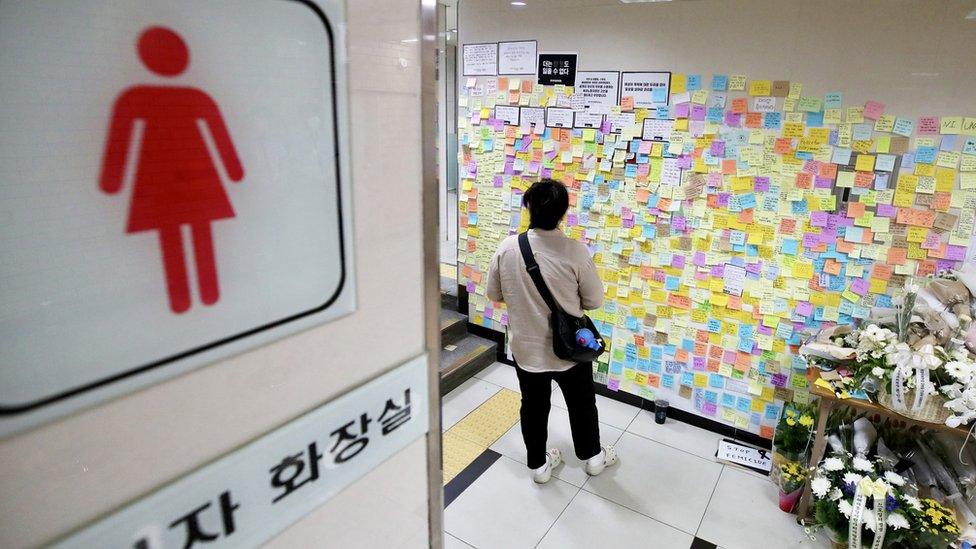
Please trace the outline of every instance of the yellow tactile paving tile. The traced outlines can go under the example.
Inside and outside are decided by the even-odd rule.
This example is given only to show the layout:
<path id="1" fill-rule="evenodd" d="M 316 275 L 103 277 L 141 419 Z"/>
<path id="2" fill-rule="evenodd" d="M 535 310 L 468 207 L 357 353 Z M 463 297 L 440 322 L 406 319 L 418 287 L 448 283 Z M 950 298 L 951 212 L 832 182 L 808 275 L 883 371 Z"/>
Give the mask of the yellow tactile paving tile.
<path id="1" fill-rule="evenodd" d="M 463 438 L 456 434 L 449 431 L 444 433 L 442 441 L 443 455 L 443 484 L 445 485 L 456 476 L 487 448 Z"/>
<path id="2" fill-rule="evenodd" d="M 443 463 L 443 484 L 447 484 L 470 464 L 483 452 L 519 421 L 520 393 L 507 389 L 501 389 L 460 421 L 444 433 L 442 441 Z"/>
<path id="3" fill-rule="evenodd" d="M 456 424 L 449 431 L 486 448 L 497 440 L 519 420 L 520 394 L 508 389 L 502 389 Z"/>

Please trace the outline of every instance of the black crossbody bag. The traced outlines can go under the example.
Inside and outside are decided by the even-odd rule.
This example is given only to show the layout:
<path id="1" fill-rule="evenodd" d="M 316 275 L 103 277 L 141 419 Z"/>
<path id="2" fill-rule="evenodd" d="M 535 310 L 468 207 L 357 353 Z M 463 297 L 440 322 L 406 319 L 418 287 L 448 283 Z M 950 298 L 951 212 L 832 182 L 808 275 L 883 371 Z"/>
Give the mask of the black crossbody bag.
<path id="1" fill-rule="evenodd" d="M 553 335 L 553 351 L 558 358 L 577 362 L 591 362 L 601 355 L 606 349 L 606 344 L 590 318 L 585 315 L 581 317 L 576 317 L 561 310 L 544 281 L 528 240 L 528 235 L 526 231 L 518 236 L 520 250 L 528 272 L 541 296 L 551 311 L 550 318 L 550 324 Z M 575 332 L 583 328 L 589 329 L 600 344 L 600 349 L 596 350 L 578 343 Z"/>

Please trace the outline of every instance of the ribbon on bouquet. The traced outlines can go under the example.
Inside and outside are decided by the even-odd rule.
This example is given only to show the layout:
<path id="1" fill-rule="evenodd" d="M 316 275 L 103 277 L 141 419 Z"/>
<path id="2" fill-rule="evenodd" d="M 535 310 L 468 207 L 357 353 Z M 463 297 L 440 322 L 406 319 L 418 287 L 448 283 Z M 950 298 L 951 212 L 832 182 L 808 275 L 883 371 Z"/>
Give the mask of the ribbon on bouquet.
<path id="1" fill-rule="evenodd" d="M 906 386 L 905 373 L 908 369 L 910 365 L 910 358 L 897 364 L 892 373 L 891 390 L 892 405 L 894 409 L 903 411 L 907 409 L 906 398 Z M 916 382 L 915 395 L 910 410 L 914 411 L 922 409 L 927 401 L 928 397 L 930 381 L 930 371 L 923 365 L 914 367 Z"/>
<path id="2" fill-rule="evenodd" d="M 862 549 L 861 539 L 862 535 L 862 518 L 865 511 L 868 498 L 873 498 L 874 502 L 873 510 L 875 521 L 875 534 L 871 549 L 881 549 L 886 533 L 887 523 L 886 498 L 889 488 L 881 479 L 873 480 L 865 476 L 857 485 L 853 501 L 852 510 L 849 523 L 848 542 L 848 549 Z"/>

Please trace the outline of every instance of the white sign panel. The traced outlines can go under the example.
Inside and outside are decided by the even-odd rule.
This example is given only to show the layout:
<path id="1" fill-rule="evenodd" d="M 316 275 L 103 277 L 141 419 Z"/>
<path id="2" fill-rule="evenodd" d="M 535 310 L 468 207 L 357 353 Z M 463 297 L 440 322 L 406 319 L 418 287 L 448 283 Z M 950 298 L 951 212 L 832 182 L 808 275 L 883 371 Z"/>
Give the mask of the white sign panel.
<path id="1" fill-rule="evenodd" d="M 355 308 L 345 123 L 343 21 L 338 1 L 313 4 L 290 0 L 178 0 L 148 3 L 136 0 L 63 0 L 55 5 L 32 2 L 0 2 L 0 35 L 10 47 L 0 48 L 0 74 L 18 76 L 4 79 L 0 116 L 0 205 L 3 219 L 0 258 L 0 435 L 346 314 Z"/>
<path id="2" fill-rule="evenodd" d="M 743 466 L 760 472 L 767 475 L 771 471 L 772 461 L 769 453 L 767 450 L 756 448 L 727 439 L 723 439 L 719 441 L 716 453 L 716 460 Z"/>
<path id="3" fill-rule="evenodd" d="M 499 105 L 495 107 L 494 116 L 497 119 L 504 121 L 505 124 L 510 125 L 519 125 L 519 115 L 520 117 L 519 107 L 515 106 L 507 106 Z"/>
<path id="4" fill-rule="evenodd" d="M 574 127 L 579 128 L 598 128 L 602 125 L 603 119 L 603 114 L 592 113 L 583 111 L 579 111 L 574 113 L 575 114 Z"/>
<path id="5" fill-rule="evenodd" d="M 564 108 L 548 107 L 546 110 L 546 125 L 550 127 L 559 128 L 572 128 L 574 120 L 574 111 L 569 108 Z"/>
<path id="6" fill-rule="evenodd" d="M 651 108 L 666 105 L 668 101 L 671 72 L 623 72 L 621 76 L 621 97 L 634 97 L 634 108 Z"/>
<path id="7" fill-rule="evenodd" d="M 636 114 L 632 112 L 624 112 L 620 113 L 607 115 L 607 121 L 610 122 L 611 132 L 619 132 L 626 128 L 636 124 Z"/>
<path id="8" fill-rule="evenodd" d="M 462 48 L 462 58 L 463 76 L 477 76 L 496 75 L 498 66 L 498 43 L 486 43 L 484 44 L 464 44 Z"/>
<path id="9" fill-rule="evenodd" d="M 579 71 L 577 75 L 575 92 L 581 96 L 584 108 L 590 111 L 606 115 L 611 107 L 618 104 L 618 94 L 619 72 L 614 71 Z"/>
<path id="10" fill-rule="evenodd" d="M 317 507 L 393 455 L 428 432 L 427 358 L 423 355 L 276 430 L 54 545 L 59 548 L 112 548 L 177 549 L 187 547 L 257 547 Z"/>
<path id="11" fill-rule="evenodd" d="M 520 107 L 520 125 L 523 126 L 530 124 L 535 125 L 541 128 L 541 127 L 545 126 L 545 112 L 543 108 L 539 107 Z"/>
<path id="12" fill-rule="evenodd" d="M 652 141 L 670 141 L 674 125 L 674 120 L 670 119 L 657 119 L 645 118 L 643 122 L 642 133 L 642 139 Z"/>
<path id="13" fill-rule="evenodd" d="M 498 74 L 505 75 L 535 75 L 537 67 L 537 41 L 531 39 L 530 41 L 500 42 L 498 46 Z"/>

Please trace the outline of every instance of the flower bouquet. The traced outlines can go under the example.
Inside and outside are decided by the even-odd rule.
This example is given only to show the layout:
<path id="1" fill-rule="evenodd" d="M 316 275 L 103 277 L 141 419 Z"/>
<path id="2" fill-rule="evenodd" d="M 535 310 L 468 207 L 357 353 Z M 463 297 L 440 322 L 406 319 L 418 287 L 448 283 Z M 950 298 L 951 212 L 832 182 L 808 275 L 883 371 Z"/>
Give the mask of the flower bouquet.
<path id="1" fill-rule="evenodd" d="M 789 513 L 793 513 L 800 498 L 806 480 L 808 476 L 808 471 L 806 467 L 796 462 L 786 462 L 779 465 L 778 469 L 781 482 L 779 497 L 779 506 L 782 511 Z"/>

